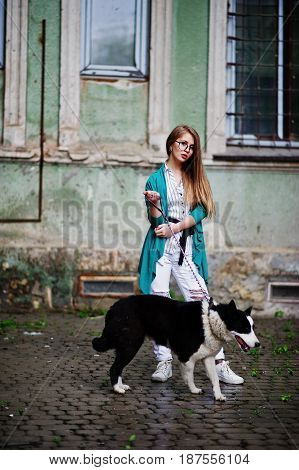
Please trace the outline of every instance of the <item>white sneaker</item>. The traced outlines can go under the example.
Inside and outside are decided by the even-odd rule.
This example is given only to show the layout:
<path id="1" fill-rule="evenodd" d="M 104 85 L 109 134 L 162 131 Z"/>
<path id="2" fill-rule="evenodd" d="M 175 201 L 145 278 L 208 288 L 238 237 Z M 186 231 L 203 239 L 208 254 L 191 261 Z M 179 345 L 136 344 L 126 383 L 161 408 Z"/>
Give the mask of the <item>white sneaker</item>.
<path id="1" fill-rule="evenodd" d="M 168 380 L 168 379 L 172 377 L 172 363 L 171 365 L 172 360 L 168 360 L 166 361 L 162 361 L 158 363 L 156 371 L 152 374 L 152 380 L 155 381 L 160 382 L 164 382 Z"/>
<path id="2" fill-rule="evenodd" d="M 244 379 L 233 372 L 229 366 L 229 361 L 223 361 L 217 364 L 216 365 L 216 369 L 219 380 L 227 384 L 242 384 L 244 381 Z"/>

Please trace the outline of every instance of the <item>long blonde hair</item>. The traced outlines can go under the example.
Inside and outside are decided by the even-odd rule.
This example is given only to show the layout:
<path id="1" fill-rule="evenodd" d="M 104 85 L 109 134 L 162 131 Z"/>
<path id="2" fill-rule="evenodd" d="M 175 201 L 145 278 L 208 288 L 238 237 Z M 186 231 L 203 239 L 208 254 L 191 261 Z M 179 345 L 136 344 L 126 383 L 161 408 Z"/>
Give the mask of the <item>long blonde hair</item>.
<path id="1" fill-rule="evenodd" d="M 211 188 L 203 167 L 200 141 L 200 137 L 195 129 L 187 125 L 179 125 L 174 128 L 168 137 L 166 143 L 166 147 L 167 155 L 170 156 L 172 146 L 181 135 L 187 132 L 193 136 L 194 140 L 194 148 L 192 156 L 187 161 L 183 163 L 182 168 L 185 197 L 186 202 L 190 204 L 191 208 L 194 208 L 199 203 L 203 205 L 207 212 L 208 217 L 215 215 L 215 202 L 214 204 Z"/>

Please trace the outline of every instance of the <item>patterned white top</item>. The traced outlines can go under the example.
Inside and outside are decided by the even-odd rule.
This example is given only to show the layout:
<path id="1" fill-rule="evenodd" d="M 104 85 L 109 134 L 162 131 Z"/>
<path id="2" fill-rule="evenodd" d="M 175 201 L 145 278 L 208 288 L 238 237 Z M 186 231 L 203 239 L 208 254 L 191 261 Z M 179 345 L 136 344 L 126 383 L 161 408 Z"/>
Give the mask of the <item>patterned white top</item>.
<path id="1" fill-rule="evenodd" d="M 176 181 L 173 173 L 165 162 L 165 174 L 167 193 L 168 217 L 172 217 L 180 221 L 184 220 L 188 215 L 190 210 L 190 206 L 186 202 L 184 198 L 184 190 L 182 178 L 178 185 Z M 164 252 L 166 253 L 173 254 L 180 252 L 180 248 L 174 239 L 174 236 L 172 236 L 166 240 Z M 192 236 L 188 236 L 187 239 L 185 253 L 187 255 L 192 255 Z M 178 242 L 179 242 L 182 232 L 178 232 L 175 236 Z"/>

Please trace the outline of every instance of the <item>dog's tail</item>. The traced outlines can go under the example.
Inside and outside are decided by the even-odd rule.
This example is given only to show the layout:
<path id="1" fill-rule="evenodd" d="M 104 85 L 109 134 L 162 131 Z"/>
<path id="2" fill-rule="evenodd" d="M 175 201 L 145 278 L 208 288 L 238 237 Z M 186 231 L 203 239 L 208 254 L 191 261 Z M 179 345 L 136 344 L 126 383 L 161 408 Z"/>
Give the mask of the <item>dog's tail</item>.
<path id="1" fill-rule="evenodd" d="M 113 348 L 113 346 L 107 337 L 108 336 L 102 335 L 101 337 L 97 337 L 92 340 L 92 345 L 95 350 L 99 352 L 104 352 L 112 348 Z"/>

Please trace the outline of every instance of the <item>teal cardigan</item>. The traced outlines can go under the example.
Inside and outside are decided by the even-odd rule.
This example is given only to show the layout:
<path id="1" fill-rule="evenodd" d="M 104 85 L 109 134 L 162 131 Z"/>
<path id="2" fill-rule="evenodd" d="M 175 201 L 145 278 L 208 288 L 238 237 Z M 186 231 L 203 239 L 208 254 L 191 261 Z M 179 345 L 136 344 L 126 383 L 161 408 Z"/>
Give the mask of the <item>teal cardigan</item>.
<path id="1" fill-rule="evenodd" d="M 157 237 L 154 232 L 154 228 L 161 224 L 166 223 L 162 216 L 154 217 L 150 214 L 150 204 L 146 199 L 148 218 L 151 225 L 146 236 L 142 250 L 138 269 L 139 275 L 139 286 L 141 291 L 145 294 L 150 294 L 150 286 L 156 274 L 156 262 L 163 256 L 166 238 Z M 199 274 L 203 277 L 206 283 L 208 278 L 208 269 L 205 248 L 202 221 L 207 215 L 206 210 L 199 204 L 188 214 L 193 217 L 196 223 L 193 237 L 192 252 L 192 259 L 198 269 Z M 167 197 L 167 190 L 165 176 L 165 163 L 159 169 L 150 176 L 146 183 L 145 191 L 158 191 L 161 197 L 161 206 L 166 216 L 168 216 Z"/>

